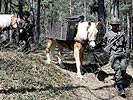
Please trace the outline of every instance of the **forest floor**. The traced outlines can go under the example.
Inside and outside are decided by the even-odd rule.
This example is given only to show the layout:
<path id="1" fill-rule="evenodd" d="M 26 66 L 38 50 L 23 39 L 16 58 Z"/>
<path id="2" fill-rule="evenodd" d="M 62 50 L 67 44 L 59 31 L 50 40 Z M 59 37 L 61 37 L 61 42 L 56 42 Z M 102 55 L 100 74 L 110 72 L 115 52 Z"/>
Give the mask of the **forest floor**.
<path id="1" fill-rule="evenodd" d="M 121 97 L 119 93 L 115 90 L 113 86 L 114 84 L 114 72 L 111 67 L 109 63 L 108 62 L 108 57 L 109 57 L 105 52 L 100 49 L 101 50 L 97 50 L 94 52 L 97 56 L 99 60 L 100 58 L 99 62 L 97 62 L 100 66 L 97 65 L 94 59 L 94 56 L 90 53 L 85 53 L 85 57 L 83 65 L 84 77 L 84 79 L 83 80 L 79 80 L 79 78 L 74 76 L 76 76 L 76 69 L 75 71 L 73 68 L 75 66 L 74 60 L 72 62 L 72 59 L 68 58 L 68 56 L 64 58 L 65 64 L 65 66 L 68 71 L 67 71 L 70 75 L 74 83 L 74 85 L 78 86 L 82 86 L 82 87 L 78 89 L 78 96 L 79 100 L 133 100 L 133 80 L 133 66 L 132 62 L 133 57 L 133 53 L 131 53 L 131 56 L 129 64 L 127 68 L 127 72 L 126 79 L 124 82 L 126 93 L 126 98 Z M 68 55 L 70 54 L 65 54 Z M 71 65 L 71 69 L 70 67 Z M 75 73 L 73 73 L 74 71 Z M 65 59 L 66 58 L 68 59 Z"/>
<path id="2" fill-rule="evenodd" d="M 50 65 L 46 64 L 45 59 L 46 58 L 43 49 L 39 50 L 35 50 L 27 54 L 21 52 L 17 52 L 16 50 L 5 48 L 7 49 L 1 49 L 0 52 L 0 100 L 133 100 L 133 63 L 133 57 L 133 53 L 131 53 L 131 59 L 128 66 L 127 71 L 127 80 L 125 80 L 125 82 L 126 98 L 122 98 L 113 87 L 114 82 L 113 78 L 114 72 L 108 63 L 108 57 L 103 51 L 101 52 L 95 51 L 96 54 L 100 60 L 97 64 L 96 63 L 94 59 L 94 56 L 90 53 L 85 53 L 85 57 L 83 64 L 84 79 L 80 80 L 77 76 L 76 71 L 76 67 L 75 62 L 72 51 L 66 50 L 64 52 L 64 58 L 63 56 L 64 64 L 65 68 L 62 68 L 56 63 L 56 59 L 54 59 L 55 63 L 54 63 Z M 99 68 L 98 64 L 99 62 L 101 67 Z M 56 54 L 55 57 L 56 58 Z"/>

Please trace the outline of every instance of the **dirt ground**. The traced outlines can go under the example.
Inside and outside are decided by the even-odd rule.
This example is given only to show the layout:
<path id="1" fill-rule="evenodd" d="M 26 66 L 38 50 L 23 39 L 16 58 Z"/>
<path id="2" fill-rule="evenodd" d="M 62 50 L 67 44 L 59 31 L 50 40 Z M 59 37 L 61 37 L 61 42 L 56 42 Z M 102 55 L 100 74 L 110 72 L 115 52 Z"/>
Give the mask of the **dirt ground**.
<path id="1" fill-rule="evenodd" d="M 122 98 L 119 94 L 113 87 L 114 81 L 113 79 L 114 71 L 113 71 L 108 63 L 108 56 L 103 52 L 99 52 L 101 53 L 96 52 L 96 54 L 100 60 L 100 61 L 96 62 L 100 65 L 100 69 L 99 67 L 94 60 L 94 56 L 92 54 L 86 53 L 85 54 L 83 65 L 83 72 L 84 79 L 82 80 L 79 79 L 76 74 L 76 69 L 75 62 L 72 51 L 65 50 L 64 53 L 64 68 L 62 68 L 55 63 L 54 62 L 54 66 L 55 66 L 64 73 L 69 74 L 74 87 L 76 87 L 74 94 L 76 98 L 72 99 L 47 99 L 50 100 L 133 100 L 133 59 L 132 61 L 133 57 L 132 58 L 133 53 L 131 53 L 131 59 L 128 66 L 127 71 L 127 80 L 125 80 L 125 86 L 126 94 L 126 98 Z M 40 50 L 36 52 L 30 52 L 30 55 L 35 54 L 44 57 L 45 60 L 43 50 Z M 22 99 L 25 100 L 30 100 L 28 99 Z M 37 100 L 35 99 L 29 99 L 32 100 Z M 38 99 L 41 100 L 46 100 L 44 99 Z M 57 59 L 54 59 L 56 63 L 56 61 Z M 55 53 L 55 58 L 56 58 L 56 54 Z M 8 99 L 3 99 L 6 100 L 10 100 Z M 19 99 L 14 99 L 17 100 Z"/>
<path id="2" fill-rule="evenodd" d="M 96 63 L 94 57 L 89 51 L 89 53 L 85 51 L 85 55 L 83 65 L 84 78 L 85 79 L 81 80 L 77 77 L 76 76 L 76 70 L 75 61 L 73 56 L 73 52 L 72 52 L 65 50 L 64 53 L 64 64 L 65 68 L 62 70 L 64 71 L 70 75 L 75 86 L 81 87 L 77 90 L 78 99 L 79 98 L 78 100 L 133 100 L 133 64 L 133 53 L 131 53 L 131 56 L 130 61 L 127 68 L 127 73 L 126 78 L 127 78 L 124 83 L 125 84 L 126 98 L 121 97 L 119 93 L 115 90 L 113 86 L 114 84 L 114 72 L 111 67 L 109 63 L 108 62 L 108 58 L 109 56 L 104 52 L 100 50 L 100 53 L 98 49 L 98 51 L 94 52 L 98 58 L 99 59 L 101 59 L 97 62 Z M 99 64 L 99 66 L 96 64 L 97 63 Z M 59 67 L 58 65 L 57 67 Z"/>
<path id="3" fill-rule="evenodd" d="M 108 59 L 107 55 L 103 52 L 99 54 L 96 53 L 98 57 L 103 65 L 100 64 L 101 68 L 98 68 L 99 71 L 97 73 L 97 66 L 94 61 L 93 56 L 91 54 L 87 54 L 87 56 L 85 56 L 84 64 L 83 68 L 84 72 L 84 79 L 82 80 L 78 80 L 80 79 L 76 77 L 76 70 L 71 70 L 74 68 L 69 69 L 69 67 L 70 65 L 66 65 L 68 71 L 64 70 L 68 73 L 69 73 L 72 78 L 73 81 L 76 86 L 80 86 L 80 89 L 78 90 L 77 91 L 79 99 L 80 100 L 133 100 L 133 72 L 132 57 L 133 53 L 131 53 L 131 57 L 127 70 L 127 77 L 125 81 L 126 98 L 122 98 L 119 94 L 114 88 L 113 86 L 114 82 L 113 78 L 114 74 L 114 72 L 109 64 L 107 59 Z M 71 66 L 76 67 L 72 63 Z M 85 58 L 87 57 L 90 57 L 90 59 Z M 65 61 L 70 63 L 67 58 L 67 61 Z M 68 64 L 67 62 L 66 64 Z"/>

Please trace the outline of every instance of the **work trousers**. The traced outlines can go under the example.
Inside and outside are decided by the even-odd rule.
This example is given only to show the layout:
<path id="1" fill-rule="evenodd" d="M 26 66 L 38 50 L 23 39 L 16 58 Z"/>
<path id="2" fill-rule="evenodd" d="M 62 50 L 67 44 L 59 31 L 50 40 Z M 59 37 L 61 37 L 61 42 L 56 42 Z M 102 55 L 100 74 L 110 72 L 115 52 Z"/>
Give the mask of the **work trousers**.
<path id="1" fill-rule="evenodd" d="M 115 83 L 123 83 L 123 79 L 126 73 L 127 65 L 128 65 L 127 58 L 126 59 L 125 55 L 120 55 L 116 54 L 118 55 L 111 55 L 110 60 L 111 66 L 115 72 L 114 79 L 115 77 Z"/>

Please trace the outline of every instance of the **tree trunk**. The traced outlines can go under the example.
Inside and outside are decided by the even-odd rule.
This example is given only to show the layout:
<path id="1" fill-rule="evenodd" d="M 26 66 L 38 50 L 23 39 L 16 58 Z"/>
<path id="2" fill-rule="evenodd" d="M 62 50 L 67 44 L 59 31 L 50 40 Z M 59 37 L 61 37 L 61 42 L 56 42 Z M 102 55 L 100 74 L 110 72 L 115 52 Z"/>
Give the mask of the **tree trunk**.
<path id="1" fill-rule="evenodd" d="M 34 11 L 34 0 L 30 0 L 30 7 L 31 17 L 31 21 L 34 26 L 35 24 Z M 33 37 L 32 37 L 35 42 L 35 26 L 32 31 L 33 35 Z"/>
<path id="2" fill-rule="evenodd" d="M 9 5 L 8 0 L 5 0 L 4 3 L 5 10 L 4 8 L 5 12 L 5 14 L 8 14 L 8 3 Z M 10 35 L 8 30 L 5 32 L 4 33 L 8 40 L 9 38 L 10 40 Z"/>
<path id="3" fill-rule="evenodd" d="M 23 8 L 23 0 L 18 0 L 19 13 L 19 17 L 22 18 Z"/>
<path id="4" fill-rule="evenodd" d="M 72 1 L 70 0 L 69 3 L 69 13 L 71 17 L 72 14 Z"/>
<path id="5" fill-rule="evenodd" d="M 127 9 L 126 13 L 127 11 L 126 15 L 127 19 L 127 31 L 128 29 L 127 33 L 127 37 L 128 35 L 130 42 L 129 40 L 130 44 L 129 42 L 130 46 L 130 50 L 132 47 L 132 32 L 131 34 L 132 28 L 131 29 L 132 25 L 131 17 L 132 13 L 132 5 Z M 126 6 L 129 5 L 129 4 L 126 0 Z M 132 3 L 131 2 L 131 4 L 132 4 Z"/>
<path id="6" fill-rule="evenodd" d="M 132 0 L 132 4 L 131 15 L 131 48 L 133 51 L 133 10 L 132 12 L 133 8 L 133 0 Z"/>
<path id="7" fill-rule="evenodd" d="M 9 13 L 12 13 L 12 0 L 10 0 L 9 4 L 10 2 L 9 6 L 10 5 L 9 9 Z"/>
<path id="8" fill-rule="evenodd" d="M 12 32 L 14 31 L 10 30 L 9 31 L 9 43 L 13 43 L 13 34 L 12 36 L 13 33 Z M 9 3 L 9 11 L 10 15 L 12 12 L 12 8 L 11 3 L 12 5 L 12 0 L 10 0 Z"/>
<path id="9" fill-rule="evenodd" d="M 5 5 L 4 3 L 5 7 L 5 14 L 8 14 L 8 0 L 4 0 Z"/>
<path id="10" fill-rule="evenodd" d="M 37 5 L 37 23 L 36 21 L 37 28 L 36 37 L 36 41 L 39 42 L 40 30 L 40 0 L 38 0 Z"/>
<path id="11" fill-rule="evenodd" d="M 0 14 L 1 12 L 2 4 L 2 0 L 0 0 Z"/>
<path id="12" fill-rule="evenodd" d="M 84 21 L 86 21 L 87 13 L 87 11 L 86 0 L 84 0 Z"/>
<path id="13" fill-rule="evenodd" d="M 119 15 L 119 0 L 114 0 L 112 1 L 111 10 L 111 19 L 113 17 L 117 17 L 118 19 Z"/>
<path id="14" fill-rule="evenodd" d="M 99 30 L 99 36 L 98 37 L 100 42 L 103 41 L 101 40 L 104 35 L 106 31 L 105 18 L 105 13 L 104 4 L 104 0 L 98 0 L 98 20 L 100 21 L 101 25 L 101 26 Z"/>

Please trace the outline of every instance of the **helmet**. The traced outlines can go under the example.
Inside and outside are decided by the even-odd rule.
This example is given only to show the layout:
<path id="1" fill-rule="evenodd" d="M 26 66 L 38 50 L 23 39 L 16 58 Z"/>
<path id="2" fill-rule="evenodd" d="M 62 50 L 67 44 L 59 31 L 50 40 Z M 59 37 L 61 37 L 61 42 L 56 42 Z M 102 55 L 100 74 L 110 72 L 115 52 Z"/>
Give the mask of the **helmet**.
<path id="1" fill-rule="evenodd" d="M 28 11 L 24 11 L 23 14 L 24 15 L 30 16 L 30 12 Z"/>
<path id="2" fill-rule="evenodd" d="M 110 24 L 113 25 L 114 24 L 119 25 L 120 24 L 120 20 L 116 17 L 115 17 L 111 19 Z"/>

